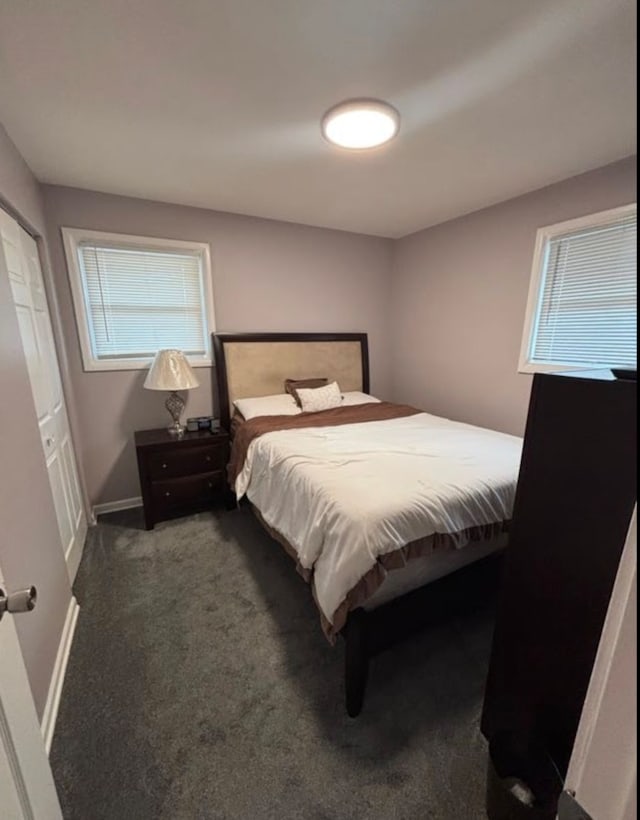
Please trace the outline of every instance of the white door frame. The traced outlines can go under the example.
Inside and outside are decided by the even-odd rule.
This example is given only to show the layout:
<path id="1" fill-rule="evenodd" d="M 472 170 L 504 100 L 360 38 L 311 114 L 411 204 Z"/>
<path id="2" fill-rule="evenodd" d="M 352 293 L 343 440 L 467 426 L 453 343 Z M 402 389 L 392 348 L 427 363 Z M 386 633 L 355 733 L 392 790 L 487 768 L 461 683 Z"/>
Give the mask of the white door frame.
<path id="1" fill-rule="evenodd" d="M 30 382 L 60 530 L 61 543 L 71 584 L 73 583 L 81 558 L 87 531 L 87 518 L 84 495 L 80 482 L 78 463 L 68 420 L 66 399 L 63 390 L 58 352 L 53 336 L 50 306 L 46 295 L 41 261 L 37 243 L 27 231 L 7 212 L 0 210 L 0 237 L 11 288 L 27 362 Z"/>
<path id="2" fill-rule="evenodd" d="M 17 616 L 5 614 L 0 623 L 0 654 L 2 658 L 0 666 L 0 816 L 5 820 L 62 820 L 62 815 L 33 700 L 22 655 L 13 621 L 13 617 L 30 617 L 26 614 Z M 3 578 L 2 569 L 0 565 L 0 587 L 7 591 Z"/>
<path id="3" fill-rule="evenodd" d="M 67 407 L 71 437 L 75 452 L 80 451 L 77 445 L 79 424 L 74 405 L 70 399 L 73 395 L 73 389 L 69 372 L 68 358 L 65 347 L 63 326 L 45 238 L 38 229 L 20 214 L 11 203 L 4 199 L 0 191 L 0 208 L 31 236 L 36 242 L 50 315 L 57 357 L 59 362 L 62 387 Z M 88 525 L 96 525 L 96 520 L 88 493 L 86 480 L 82 461 L 77 460 L 78 477 L 82 498 L 82 504 Z"/>
<path id="4" fill-rule="evenodd" d="M 637 509 L 634 508 L 588 689 L 566 779 L 566 789 L 575 794 L 575 799 L 585 811 L 598 820 L 636 820 L 637 746 Z"/>

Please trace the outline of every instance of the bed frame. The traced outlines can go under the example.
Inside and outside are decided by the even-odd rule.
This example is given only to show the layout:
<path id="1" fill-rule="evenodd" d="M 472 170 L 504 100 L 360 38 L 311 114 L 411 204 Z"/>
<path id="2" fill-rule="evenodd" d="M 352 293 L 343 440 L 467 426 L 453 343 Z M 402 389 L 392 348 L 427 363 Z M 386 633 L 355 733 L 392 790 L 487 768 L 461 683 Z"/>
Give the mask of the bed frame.
<path id="1" fill-rule="evenodd" d="M 369 365 L 367 333 L 215 333 L 212 335 L 221 425 L 229 430 L 233 400 L 282 393 L 284 380 L 288 378 L 308 378 L 310 372 L 338 381 L 342 389 L 369 392 Z"/>
<path id="2" fill-rule="evenodd" d="M 216 374 L 217 394 L 221 424 L 229 431 L 233 401 L 239 398 L 282 393 L 285 378 L 326 377 L 339 383 L 342 389 L 369 392 L 369 367 L 367 333 L 217 333 L 212 336 Z M 451 614 L 481 604 L 486 597 L 480 592 L 495 583 L 497 560 L 491 555 L 369 612 L 360 607 L 350 613 L 341 634 L 345 642 L 345 693 L 347 714 L 352 717 L 358 716 L 362 710 L 371 658 L 410 633 Z"/>

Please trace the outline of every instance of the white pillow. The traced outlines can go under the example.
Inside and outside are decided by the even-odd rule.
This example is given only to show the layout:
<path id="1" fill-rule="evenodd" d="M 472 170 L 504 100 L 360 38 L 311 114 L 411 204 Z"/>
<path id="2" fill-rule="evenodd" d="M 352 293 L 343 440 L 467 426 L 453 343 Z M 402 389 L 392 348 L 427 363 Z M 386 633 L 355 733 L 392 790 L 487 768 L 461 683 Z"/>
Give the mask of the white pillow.
<path id="1" fill-rule="evenodd" d="M 368 394 L 357 391 L 350 391 L 342 394 L 343 398 L 342 405 L 347 406 L 361 404 L 376 403 L 380 403 L 380 400 Z"/>
<path id="2" fill-rule="evenodd" d="M 324 386 L 316 388 L 298 388 L 296 392 L 303 412 L 316 412 L 338 407 L 342 405 L 342 395 L 338 384 L 334 381 Z"/>
<path id="3" fill-rule="evenodd" d="M 242 415 L 247 420 L 260 416 L 287 415 L 297 415 L 302 412 L 296 403 L 292 395 L 286 393 L 260 397 L 239 399 L 233 402 L 234 406 Z"/>

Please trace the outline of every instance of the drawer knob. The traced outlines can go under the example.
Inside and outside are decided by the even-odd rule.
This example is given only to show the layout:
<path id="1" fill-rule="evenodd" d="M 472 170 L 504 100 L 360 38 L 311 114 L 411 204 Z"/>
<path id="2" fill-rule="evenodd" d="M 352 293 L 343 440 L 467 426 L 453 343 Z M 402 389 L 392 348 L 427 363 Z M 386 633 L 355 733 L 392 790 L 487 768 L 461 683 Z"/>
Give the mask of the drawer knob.
<path id="1" fill-rule="evenodd" d="M 163 469 L 166 469 L 167 468 L 167 464 L 165 463 L 163 463 L 162 466 Z"/>
<path id="2" fill-rule="evenodd" d="M 211 461 L 211 457 L 210 456 L 206 456 L 206 461 L 209 462 Z"/>
<path id="3" fill-rule="evenodd" d="M 165 496 L 169 497 L 172 494 L 168 491 L 166 491 L 165 494 Z"/>
<path id="4" fill-rule="evenodd" d="M 214 487 L 213 486 L 212 482 L 208 482 L 208 487 L 210 488 Z"/>

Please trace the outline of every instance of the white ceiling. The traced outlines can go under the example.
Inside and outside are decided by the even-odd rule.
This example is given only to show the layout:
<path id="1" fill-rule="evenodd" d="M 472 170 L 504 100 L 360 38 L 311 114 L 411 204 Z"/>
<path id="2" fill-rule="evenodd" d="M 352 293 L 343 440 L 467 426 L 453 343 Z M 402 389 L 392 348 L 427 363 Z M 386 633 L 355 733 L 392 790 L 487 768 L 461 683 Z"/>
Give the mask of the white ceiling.
<path id="1" fill-rule="evenodd" d="M 47 182 L 386 236 L 396 237 L 635 153 L 635 0 L 202 0 L 2 0 L 0 11 L 0 119 L 38 178 Z M 399 139 L 381 149 L 353 155 L 328 146 L 320 135 L 319 120 L 328 107 L 354 95 L 386 99 L 402 113 Z"/>

